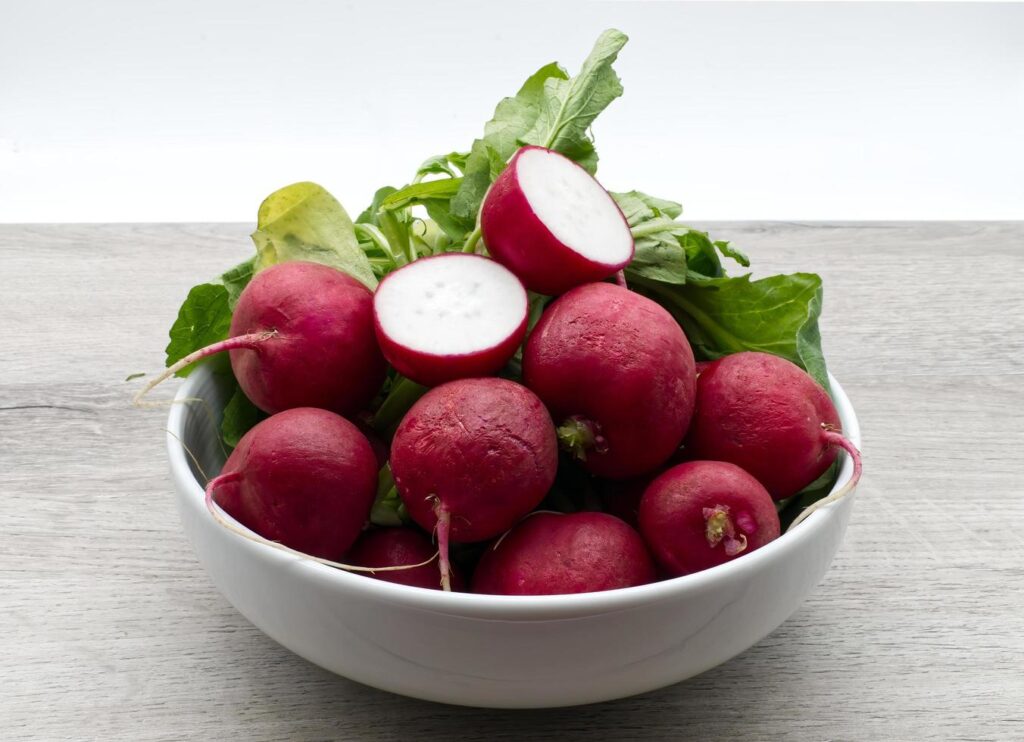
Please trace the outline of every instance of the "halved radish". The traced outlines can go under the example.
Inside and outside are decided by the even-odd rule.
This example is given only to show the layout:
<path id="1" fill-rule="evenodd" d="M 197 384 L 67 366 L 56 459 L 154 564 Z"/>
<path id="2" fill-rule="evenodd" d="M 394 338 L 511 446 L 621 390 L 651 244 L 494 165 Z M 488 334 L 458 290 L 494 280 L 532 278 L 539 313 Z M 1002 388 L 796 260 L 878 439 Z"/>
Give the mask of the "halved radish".
<path id="1" fill-rule="evenodd" d="M 519 150 L 488 192 L 481 210 L 482 235 L 489 254 L 519 277 L 529 290 L 554 296 L 582 284 L 606 279 L 625 267 L 633 258 L 634 242 L 627 221 L 611 196 L 587 171 L 561 154 L 537 146 L 527 146 Z"/>
<path id="2" fill-rule="evenodd" d="M 526 291 L 515 275 L 498 263 L 483 256 L 450 253 L 417 260 L 388 275 L 379 285 L 374 296 L 374 314 L 378 340 L 383 354 L 398 372 L 419 383 L 431 386 L 456 379 L 494 374 L 509 360 L 522 342 L 526 332 L 528 307 Z"/>

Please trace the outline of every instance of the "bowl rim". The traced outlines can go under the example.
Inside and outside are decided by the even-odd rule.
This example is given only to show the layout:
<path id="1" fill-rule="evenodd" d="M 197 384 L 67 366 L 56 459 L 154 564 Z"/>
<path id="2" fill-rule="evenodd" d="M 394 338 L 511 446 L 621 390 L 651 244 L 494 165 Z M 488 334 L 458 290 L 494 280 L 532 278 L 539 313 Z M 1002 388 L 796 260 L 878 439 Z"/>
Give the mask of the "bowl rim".
<path id="1" fill-rule="evenodd" d="M 494 620 L 550 620 L 621 611 L 703 592 L 716 586 L 743 580 L 819 536 L 850 502 L 855 493 L 814 512 L 793 531 L 782 533 L 778 539 L 742 557 L 699 572 L 639 586 L 596 592 L 562 595 L 510 596 L 438 591 L 372 579 L 319 563 L 240 536 L 214 523 L 205 506 L 203 488 L 192 473 L 183 443 L 185 425 L 192 408 L 185 402 L 198 396 L 197 391 L 213 374 L 207 366 L 200 366 L 179 387 L 168 416 L 166 438 L 171 470 L 182 505 L 195 509 L 226 539 L 231 539 L 251 557 L 273 565 L 302 571 L 303 576 L 322 583 L 332 589 L 358 593 L 367 598 L 386 603 L 399 603 L 408 608 Z M 836 378 L 829 372 L 828 377 L 844 433 L 855 446 L 861 447 L 860 425 L 850 400 Z M 841 452 L 842 462 L 833 492 L 850 479 L 853 467 L 849 456 Z"/>

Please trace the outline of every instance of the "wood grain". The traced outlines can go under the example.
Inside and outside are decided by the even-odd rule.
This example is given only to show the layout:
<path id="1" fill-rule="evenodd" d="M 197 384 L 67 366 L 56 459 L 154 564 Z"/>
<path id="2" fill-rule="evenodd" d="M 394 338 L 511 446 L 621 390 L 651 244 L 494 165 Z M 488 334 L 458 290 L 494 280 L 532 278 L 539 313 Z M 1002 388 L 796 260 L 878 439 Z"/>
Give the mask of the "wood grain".
<path id="1" fill-rule="evenodd" d="M 772 635 L 733 661 L 675 687 L 600 706 L 533 712 L 500 712 L 446 707 L 388 695 L 330 675 L 282 649 L 251 626 L 222 599 L 196 563 L 177 523 L 163 449 L 163 412 L 129 409 L 127 374 L 160 369 L 167 329 L 188 287 L 248 256 L 246 228 L 234 225 L 0 226 L 3 326 L 0 337 L 0 653 L 0 738 L 22 740 L 99 739 L 570 739 L 1024 739 L 1024 299 L 1024 225 L 1017 223 L 731 224 L 705 225 L 749 253 L 759 274 L 800 269 L 822 273 L 826 288 L 823 333 L 830 367 L 847 389 L 862 420 L 867 471 L 845 544 L 822 585 L 801 610 Z"/>

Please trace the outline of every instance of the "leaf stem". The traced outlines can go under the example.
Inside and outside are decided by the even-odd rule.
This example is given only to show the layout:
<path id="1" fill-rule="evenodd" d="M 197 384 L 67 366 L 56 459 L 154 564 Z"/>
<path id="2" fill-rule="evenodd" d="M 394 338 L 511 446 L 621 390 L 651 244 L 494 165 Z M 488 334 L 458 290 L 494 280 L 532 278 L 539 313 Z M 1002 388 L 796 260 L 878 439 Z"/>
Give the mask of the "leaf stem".
<path id="1" fill-rule="evenodd" d="M 478 223 L 472 232 L 467 237 L 462 250 L 463 253 L 472 253 L 475 251 L 476 247 L 482 236 L 482 228 Z"/>
<path id="2" fill-rule="evenodd" d="M 354 227 L 357 234 L 363 236 L 370 241 L 383 252 L 392 262 L 397 267 L 406 263 L 405 256 L 395 251 L 386 237 L 381 230 L 374 225 L 362 223 L 355 223 Z"/>
<path id="3" fill-rule="evenodd" d="M 399 376 L 395 381 L 389 393 L 374 416 L 372 426 L 377 433 L 389 436 L 394 428 L 412 405 L 417 400 L 427 391 L 426 387 L 418 384 L 405 377 Z"/>

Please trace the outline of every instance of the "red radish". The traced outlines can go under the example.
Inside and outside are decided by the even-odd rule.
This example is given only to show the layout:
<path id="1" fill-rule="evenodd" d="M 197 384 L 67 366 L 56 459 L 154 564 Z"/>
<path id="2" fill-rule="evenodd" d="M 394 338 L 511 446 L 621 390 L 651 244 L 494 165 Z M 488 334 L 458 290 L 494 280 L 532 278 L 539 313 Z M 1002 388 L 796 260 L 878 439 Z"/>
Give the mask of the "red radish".
<path id="1" fill-rule="evenodd" d="M 587 512 L 568 514 L 542 512 L 528 516 L 484 553 L 473 576 L 472 588 L 475 593 L 510 595 L 539 595 L 593 592 L 646 584 L 655 581 L 654 564 L 644 542 L 635 530 L 619 519 L 605 513 Z"/>
<path id="2" fill-rule="evenodd" d="M 612 197 L 587 171 L 561 154 L 536 146 L 520 148 L 489 190 L 481 207 L 480 224 L 484 241 L 490 255 L 517 275 L 531 291 L 555 296 L 582 284 L 611 277 L 631 262 L 634 252 L 634 242 L 628 223 Z"/>
<path id="3" fill-rule="evenodd" d="M 369 567 L 392 567 L 406 565 L 420 565 L 410 569 L 361 573 L 370 577 L 394 583 L 430 589 L 441 589 L 437 566 L 430 561 L 437 555 L 437 550 L 428 537 L 413 528 L 401 527 L 371 529 L 360 536 L 347 557 L 347 561 L 356 566 Z M 458 570 L 452 570 L 451 585 L 454 590 L 464 590 L 464 582 Z"/>
<path id="4" fill-rule="evenodd" d="M 316 408 L 293 408 L 264 419 L 245 434 L 226 462 L 220 474 L 207 484 L 207 496 L 243 525 L 263 537 L 314 557 L 337 560 L 351 547 L 367 520 L 376 492 L 378 468 L 371 446 L 354 425 L 335 413 Z"/>
<path id="5" fill-rule="evenodd" d="M 582 459 L 585 467 L 594 474 L 614 479 L 626 479 L 649 473 L 665 462 L 679 446 L 689 425 L 694 403 L 695 375 L 693 354 L 682 329 L 665 309 L 645 297 L 609 283 L 597 283 L 578 287 L 558 298 L 547 309 L 526 342 L 523 358 L 523 382 L 545 402 L 558 425 L 561 444 Z"/>
<path id="6" fill-rule="evenodd" d="M 698 377 L 707 367 L 711 365 L 712 362 L 708 361 L 697 361 L 695 367 L 696 373 Z"/>
<path id="7" fill-rule="evenodd" d="M 229 338 L 200 349 L 173 364 L 135 396 L 136 404 L 155 386 L 189 364 L 223 351 L 230 351 L 231 366 L 242 390 L 257 407 L 271 414 L 297 407 L 320 407 L 348 416 L 358 412 L 372 400 L 382 384 L 386 367 L 374 335 L 371 292 L 357 280 L 333 268 L 309 262 L 293 261 L 277 264 L 259 272 L 240 294 L 232 319 Z"/>
<path id="8" fill-rule="evenodd" d="M 859 468 L 859 452 L 842 436 L 838 413 L 825 390 L 795 364 L 774 355 L 756 352 L 742 352 L 714 361 L 698 378 L 696 408 L 685 446 L 690 458 L 728 461 L 741 467 L 760 481 L 776 501 L 795 494 L 823 474 L 834 461 L 838 447 L 848 450 Z"/>
<path id="9" fill-rule="evenodd" d="M 656 478 L 646 490 L 640 503 L 639 516 L 640 531 L 664 571 L 671 576 L 685 575 L 718 565 L 759 548 L 780 536 L 780 523 L 774 503 L 765 488 L 752 476 L 736 465 L 721 461 L 694 461 L 675 466 Z"/>
<path id="10" fill-rule="evenodd" d="M 557 441 L 551 419 L 540 400 L 526 388 L 506 379 L 489 378 L 456 380 L 429 391 L 416 402 L 399 425 L 392 441 L 391 464 L 395 485 L 413 520 L 428 532 L 436 530 L 442 579 L 447 583 L 450 568 L 448 559 L 449 541 L 478 542 L 499 535 L 539 504 L 554 482 L 557 466 Z"/>
<path id="11" fill-rule="evenodd" d="M 516 276 L 494 260 L 476 255 L 450 253 L 417 260 L 388 275 L 379 285 L 374 297 L 374 314 L 377 336 L 384 355 L 399 373 L 423 385 L 432 386 L 458 378 L 490 375 L 504 366 L 521 344 L 526 332 L 528 303 L 526 291 Z"/>

